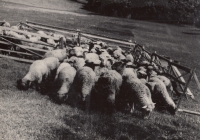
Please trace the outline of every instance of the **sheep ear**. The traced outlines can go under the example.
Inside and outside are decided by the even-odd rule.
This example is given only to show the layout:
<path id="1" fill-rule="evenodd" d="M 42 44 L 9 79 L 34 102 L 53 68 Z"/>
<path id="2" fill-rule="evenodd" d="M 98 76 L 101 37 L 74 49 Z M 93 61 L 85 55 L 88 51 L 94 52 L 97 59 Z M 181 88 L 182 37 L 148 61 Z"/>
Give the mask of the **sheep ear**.
<path id="1" fill-rule="evenodd" d="M 147 108 L 147 105 L 142 107 L 143 109 Z"/>
<path id="2" fill-rule="evenodd" d="M 157 103 L 152 103 L 155 105 Z"/>

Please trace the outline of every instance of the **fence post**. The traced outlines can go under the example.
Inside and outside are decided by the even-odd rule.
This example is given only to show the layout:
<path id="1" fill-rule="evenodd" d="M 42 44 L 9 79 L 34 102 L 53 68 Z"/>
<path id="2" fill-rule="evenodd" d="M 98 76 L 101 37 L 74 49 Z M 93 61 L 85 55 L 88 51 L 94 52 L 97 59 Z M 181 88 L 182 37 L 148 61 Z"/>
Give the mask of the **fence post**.
<path id="1" fill-rule="evenodd" d="M 81 34 L 79 29 L 77 29 L 78 36 L 77 40 L 78 44 L 79 47 L 81 44 Z"/>
<path id="2" fill-rule="evenodd" d="M 184 89 L 183 93 L 180 97 L 179 101 L 177 105 L 177 107 L 175 111 L 176 112 L 178 110 L 182 100 L 183 94 L 184 96 L 186 92 L 190 82 L 194 74 L 194 70 L 191 70 L 192 73 L 191 73 L 187 82 Z"/>

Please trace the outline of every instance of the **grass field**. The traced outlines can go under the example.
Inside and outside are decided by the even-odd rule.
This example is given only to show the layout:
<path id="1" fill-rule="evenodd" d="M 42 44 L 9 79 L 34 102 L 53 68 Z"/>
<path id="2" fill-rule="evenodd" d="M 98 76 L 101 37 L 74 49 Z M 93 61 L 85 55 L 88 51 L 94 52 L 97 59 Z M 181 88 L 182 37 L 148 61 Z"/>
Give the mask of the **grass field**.
<path id="1" fill-rule="evenodd" d="M 179 113 L 173 116 L 165 113 L 154 111 L 149 120 L 143 120 L 136 114 L 131 115 L 118 112 L 111 115 L 102 114 L 95 112 L 85 112 L 76 108 L 73 108 L 67 105 L 59 105 L 52 102 L 47 95 L 43 95 L 31 89 L 25 92 L 19 91 L 16 87 L 16 81 L 24 76 L 30 65 L 12 61 L 7 59 L 0 58 L 0 127 L 0 139 L 5 140 L 21 140 L 23 139 L 27 140 L 36 139 L 43 140 L 72 139 L 105 140 L 109 139 L 132 140 L 196 140 L 200 139 L 200 117 Z M 99 16 L 90 13 L 82 9 L 75 8 L 81 8 L 79 4 L 69 0 L 60 0 L 60 6 L 55 4 L 53 0 L 43 0 L 41 4 L 35 0 L 31 1 L 37 7 L 44 7 L 48 2 L 48 8 L 53 9 L 64 9 L 65 5 L 69 6 L 68 12 L 79 12 L 80 14 L 51 12 L 43 10 L 39 10 L 26 6 L 13 4 L 0 1 L 0 19 L 9 21 L 14 25 L 18 21 L 27 19 L 36 22 L 74 29 L 80 29 L 89 32 L 127 40 L 131 39 L 136 40 L 139 44 L 143 44 L 151 52 L 156 51 L 160 54 L 169 56 L 173 59 L 178 60 L 183 64 L 192 68 L 196 68 L 197 75 L 200 76 L 200 34 L 200 30 L 191 26 L 162 24 L 150 22 Z M 195 96 L 195 101 L 189 100 L 183 100 L 182 108 L 186 108 L 195 111 L 200 111 L 199 101 L 200 97 L 199 93 L 193 81 L 190 86 Z M 30 1 L 20 1 L 18 3 L 28 5 Z M 85 13 L 88 15 L 82 16 L 80 13 Z M 15 1 L 8 0 L 10 3 Z"/>

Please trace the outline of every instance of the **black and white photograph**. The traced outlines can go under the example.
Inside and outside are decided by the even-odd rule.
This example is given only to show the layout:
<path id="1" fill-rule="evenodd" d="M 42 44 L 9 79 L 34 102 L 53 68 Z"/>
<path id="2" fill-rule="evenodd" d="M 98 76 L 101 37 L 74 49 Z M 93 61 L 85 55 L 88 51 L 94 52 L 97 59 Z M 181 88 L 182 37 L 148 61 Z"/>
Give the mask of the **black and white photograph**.
<path id="1" fill-rule="evenodd" d="M 0 140 L 200 140 L 200 23 L 200 0 L 0 0 Z"/>

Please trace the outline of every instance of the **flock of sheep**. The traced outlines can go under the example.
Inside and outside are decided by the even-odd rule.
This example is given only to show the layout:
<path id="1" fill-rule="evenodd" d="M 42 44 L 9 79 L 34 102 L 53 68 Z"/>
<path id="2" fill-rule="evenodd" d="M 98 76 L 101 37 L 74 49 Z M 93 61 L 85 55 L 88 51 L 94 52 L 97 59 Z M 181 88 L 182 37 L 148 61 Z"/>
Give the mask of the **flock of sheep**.
<path id="1" fill-rule="evenodd" d="M 45 54 L 43 59 L 34 61 L 30 66 L 28 73 L 21 79 L 17 81 L 17 87 L 21 90 L 26 90 L 34 84 L 37 90 L 41 90 L 45 88 L 49 88 L 47 82 L 51 82 L 56 90 L 54 94 L 56 100 L 60 102 L 64 102 L 87 109 L 93 108 L 111 112 L 116 109 L 122 110 L 127 109 L 132 113 L 135 109 L 141 111 L 144 118 L 148 118 L 155 107 L 164 106 L 167 110 L 171 110 L 175 111 L 176 106 L 169 93 L 173 92 L 173 87 L 170 80 L 166 77 L 159 74 L 155 63 L 146 61 L 136 62 L 131 49 L 126 51 L 123 50 L 119 47 L 114 48 L 108 47 L 105 42 L 99 41 L 79 44 L 76 36 L 73 41 L 73 42 L 78 45 L 74 47 L 68 47 L 66 44 L 66 38 L 62 35 L 52 33 L 51 36 L 56 36 L 62 39 L 65 43 L 64 48 L 58 49 L 53 49 Z M 42 39 L 35 36 L 26 36 L 20 35 L 12 31 L 4 31 L 4 34 L 20 38 L 27 38 L 34 42 Z M 47 39 L 47 43 L 56 45 L 54 40 Z M 42 31 L 37 31 L 38 34 L 43 34 L 50 35 Z M 15 26 L 11 28 L 19 28 Z M 8 27 L 11 25 L 5 25 Z"/>
<path id="2" fill-rule="evenodd" d="M 61 41 L 66 42 L 66 39 L 64 35 L 54 33 L 50 32 L 47 32 L 40 30 L 30 28 L 27 26 L 22 24 L 17 26 L 11 26 L 10 23 L 6 22 L 1 25 L 1 26 L 6 27 L 8 27 L 12 30 L 4 30 L 0 29 L 0 35 L 8 36 L 24 40 L 22 39 L 28 40 L 33 43 L 28 43 L 24 41 L 20 41 L 20 44 L 25 45 L 36 48 L 41 49 L 49 50 L 50 51 L 56 48 L 60 48 L 61 47 L 60 40 L 63 40 Z M 36 42 L 41 43 L 41 42 L 45 43 L 51 46 L 47 46 L 42 44 L 35 44 Z M 18 32 L 13 31 L 12 29 L 16 30 L 20 30 L 25 31 L 22 33 L 21 31 L 20 33 Z M 40 36 L 41 35 L 43 35 L 48 36 L 53 38 L 45 38 Z M 31 32 L 36 33 L 35 35 L 29 33 L 31 29 Z M 54 37 L 57 38 L 59 38 L 59 40 L 55 40 L 53 39 Z M 36 35 L 37 34 L 39 35 Z"/>
<path id="3" fill-rule="evenodd" d="M 154 110 L 155 106 L 166 106 L 167 109 L 171 110 L 175 110 L 176 106 L 169 94 L 173 89 L 171 82 L 167 77 L 157 74 L 155 70 L 154 72 L 155 66 L 145 60 L 141 63 L 135 63 L 130 50 L 125 52 L 119 46 L 115 49 L 109 48 L 101 42 L 95 42 L 83 47 L 81 46 L 77 46 L 73 48 L 63 49 L 59 49 L 48 52 L 44 55 L 44 59 L 33 62 L 27 74 L 22 79 L 18 81 L 18 87 L 21 89 L 28 89 L 32 82 L 36 84 L 38 89 L 42 88 L 42 82 L 48 79 L 49 76 L 53 81 L 54 85 L 56 85 L 58 90 L 54 94 L 60 102 L 68 102 L 73 105 L 77 106 L 81 106 L 85 108 L 96 107 L 104 110 L 123 109 L 128 107 L 131 113 L 136 109 L 141 111 L 144 118 L 148 118 L 151 112 Z"/>

